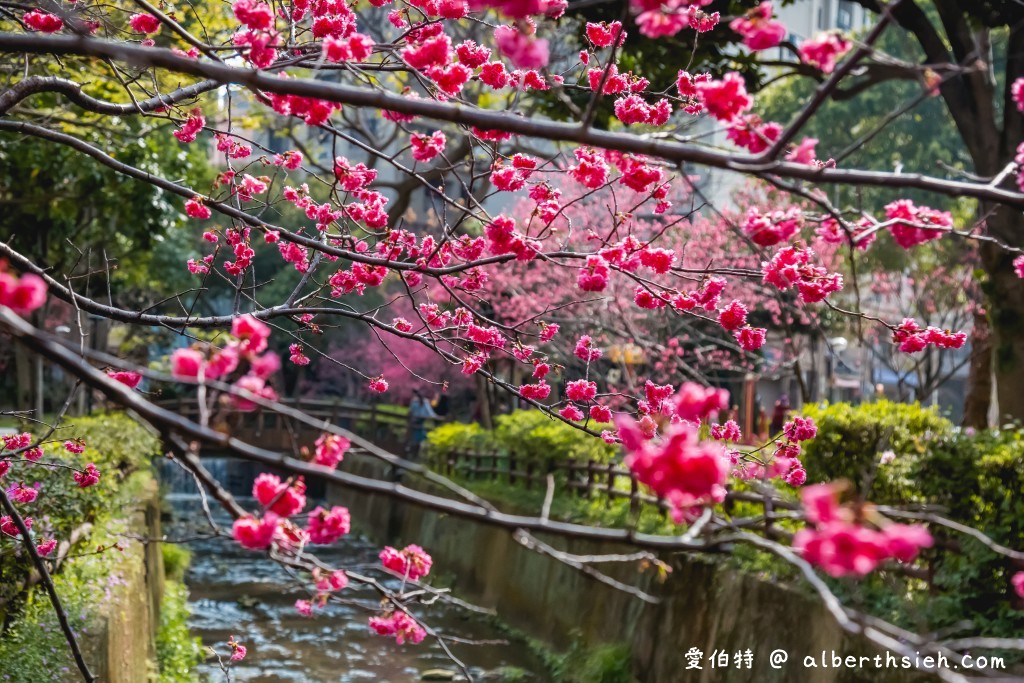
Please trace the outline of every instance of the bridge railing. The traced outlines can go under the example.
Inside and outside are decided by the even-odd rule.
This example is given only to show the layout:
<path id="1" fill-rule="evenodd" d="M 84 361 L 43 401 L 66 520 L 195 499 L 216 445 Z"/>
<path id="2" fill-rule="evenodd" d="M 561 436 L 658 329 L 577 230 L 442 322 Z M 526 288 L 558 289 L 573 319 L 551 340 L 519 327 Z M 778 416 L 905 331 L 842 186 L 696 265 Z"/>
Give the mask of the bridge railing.
<path id="1" fill-rule="evenodd" d="M 338 399 L 310 399 L 301 397 L 279 399 L 280 404 L 304 413 L 308 416 L 349 430 L 385 449 L 400 453 L 404 451 L 410 439 L 412 424 L 406 410 L 393 406 L 355 403 Z M 268 435 L 296 439 L 313 429 L 309 426 L 298 422 L 288 415 L 268 410 L 249 412 L 231 410 L 219 412 L 214 411 L 216 416 L 225 421 L 232 430 L 243 431 L 261 437 Z M 200 415 L 198 398 L 190 396 L 180 396 L 176 398 L 160 401 L 160 405 L 190 419 L 196 420 Z M 429 430 L 444 422 L 442 418 L 424 418 L 423 426 Z"/>

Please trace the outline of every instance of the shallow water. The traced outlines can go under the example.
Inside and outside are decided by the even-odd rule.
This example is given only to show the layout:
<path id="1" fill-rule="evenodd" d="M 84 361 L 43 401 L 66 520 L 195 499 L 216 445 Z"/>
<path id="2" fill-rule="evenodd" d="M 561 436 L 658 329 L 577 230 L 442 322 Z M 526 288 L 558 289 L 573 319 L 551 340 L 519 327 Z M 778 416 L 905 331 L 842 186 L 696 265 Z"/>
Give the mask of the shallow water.
<path id="1" fill-rule="evenodd" d="M 248 552 L 229 539 L 217 538 L 187 542 L 194 555 L 185 579 L 190 591 L 191 632 L 224 654 L 228 652 L 227 640 L 232 635 L 249 649 L 244 661 L 231 665 L 231 681 L 254 683 L 344 683 L 358 681 L 418 681 L 426 670 L 440 669 L 456 673 L 459 669 L 431 637 L 418 644 L 397 645 L 394 640 L 373 634 L 367 625 L 368 608 L 379 601 L 376 591 L 351 583 L 341 594 L 359 604 L 330 604 L 311 619 L 300 616 L 293 607 L 296 599 L 309 597 L 302 584 L 283 568 L 257 553 Z M 451 645 L 454 654 L 464 662 L 474 680 L 531 680 L 547 680 L 542 664 L 521 642 L 511 641 L 504 644 Z M 488 618 L 454 605 L 439 603 L 414 611 L 438 632 L 473 640 L 508 640 Z M 358 570 L 380 579 L 384 576 L 375 570 L 379 547 L 361 538 L 348 537 L 318 555 L 332 565 Z M 189 537 L 209 530 L 197 495 L 172 492 L 167 500 L 174 513 L 163 529 L 169 538 Z M 226 678 L 215 661 L 210 660 L 199 668 L 198 680 L 223 682 Z M 225 528 L 231 527 L 227 514 L 215 512 L 215 520 Z M 239 500 L 248 508 L 254 508 L 250 500 Z"/>

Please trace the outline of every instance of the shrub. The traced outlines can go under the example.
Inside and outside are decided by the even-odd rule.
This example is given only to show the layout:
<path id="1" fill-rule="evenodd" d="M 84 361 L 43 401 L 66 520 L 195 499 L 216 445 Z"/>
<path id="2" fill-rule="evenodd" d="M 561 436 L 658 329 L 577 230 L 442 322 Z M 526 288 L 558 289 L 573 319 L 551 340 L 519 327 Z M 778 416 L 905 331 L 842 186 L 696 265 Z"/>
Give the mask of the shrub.
<path id="1" fill-rule="evenodd" d="M 852 482 L 858 491 L 872 500 L 894 503 L 920 500 L 920 492 L 911 480 L 919 462 L 931 443 L 953 433 L 953 425 L 939 414 L 936 408 L 924 408 L 919 405 L 878 401 L 854 406 L 846 403 L 804 407 L 803 415 L 814 419 L 818 427 L 817 437 L 805 444 L 802 459 L 808 474 L 809 483 L 845 479 Z M 879 468 L 881 453 L 891 450 L 895 456 L 892 462 Z"/>
<path id="2" fill-rule="evenodd" d="M 605 644 L 587 648 L 582 646 L 577 642 L 553 669 L 557 679 L 570 683 L 633 683 L 634 679 L 631 673 L 630 652 L 628 645 L 614 644 Z"/>
<path id="3" fill-rule="evenodd" d="M 926 501 L 944 508 L 943 515 L 961 523 L 980 529 L 1000 544 L 1016 549 L 1024 548 L 1024 429 L 986 431 L 973 435 L 960 432 L 935 442 L 920 462 L 916 482 Z M 962 552 L 944 552 L 939 555 L 934 582 L 940 593 L 929 602 L 938 624 L 952 624 L 964 619 L 982 623 L 988 622 L 985 632 L 1005 636 L 1018 635 L 1024 628 L 1024 612 L 1010 608 L 1010 576 L 1020 569 L 1013 562 L 965 536 L 932 525 L 933 534 L 960 547 Z M 992 605 L 1000 605 L 1000 612 L 993 614 Z"/>
<path id="4" fill-rule="evenodd" d="M 86 489 L 79 488 L 67 468 L 52 468 L 20 464 L 13 467 L 7 478 L 40 483 L 40 495 L 32 505 L 32 516 L 37 520 L 32 532 L 39 537 L 54 537 L 63 541 L 80 525 L 94 522 L 98 516 L 116 509 L 118 500 L 127 493 L 124 489 L 132 473 L 148 467 L 150 458 L 159 452 L 159 440 L 124 414 L 114 413 L 95 416 L 68 419 L 65 426 L 51 438 L 53 442 L 44 445 L 45 461 L 56 459 L 81 469 L 91 461 L 102 473 L 99 483 Z M 0 574 L 5 580 L 0 583 L 0 601 L 13 602 L 29 569 L 21 557 L 3 552 L 0 556 Z M 82 455 L 72 455 L 63 448 L 63 440 L 70 438 L 82 438 L 87 447 Z"/>
<path id="5" fill-rule="evenodd" d="M 942 516 L 980 530 L 1000 544 L 1012 548 L 1024 548 L 1024 429 L 993 430 L 976 433 L 956 429 L 932 409 L 883 401 L 857 406 L 842 404 L 805 409 L 804 413 L 816 419 L 819 434 L 805 446 L 804 460 L 811 482 L 847 477 L 877 505 L 899 505 L 914 501 L 937 509 Z M 929 525 L 937 546 L 924 554 L 932 573 L 931 589 L 926 591 L 923 582 L 905 581 L 904 600 L 897 600 L 891 586 L 874 577 L 859 584 L 859 598 L 875 614 L 908 627 L 938 630 L 973 621 L 973 630 L 987 635 L 1012 637 L 1024 630 L 1024 612 L 1014 608 L 1010 576 L 1022 568 L 970 537 L 934 524 Z M 890 464 L 879 464 L 879 452 L 891 449 L 896 456 Z M 863 491 L 864 481 L 873 481 L 870 490 Z"/>
<path id="6" fill-rule="evenodd" d="M 481 452 L 495 450 L 499 445 L 493 434 L 475 423 L 446 423 L 428 432 L 426 440 L 426 448 L 429 455 L 438 456 L 452 453 L 459 450 Z"/>
<path id="7" fill-rule="evenodd" d="M 495 437 L 502 448 L 521 457 L 539 460 L 549 459 L 586 461 L 592 459 L 599 462 L 609 462 L 620 452 L 617 446 L 610 445 L 599 439 L 551 417 L 538 410 L 520 410 L 507 415 L 499 416 L 496 421 Z M 596 430 L 606 429 L 610 425 L 589 425 Z"/>
<path id="8" fill-rule="evenodd" d="M 172 543 L 161 543 L 161 550 L 165 576 L 168 581 L 182 581 L 186 571 L 191 561 L 191 551 L 183 545 Z"/>
<path id="9" fill-rule="evenodd" d="M 166 586 L 160 614 L 160 623 L 156 638 L 157 665 L 159 673 L 158 683 L 189 683 L 194 680 L 193 670 L 202 660 L 203 652 L 200 638 L 191 636 L 187 622 L 190 613 L 187 605 L 188 591 L 181 582 L 171 581 Z"/>
<path id="10" fill-rule="evenodd" d="M 487 452 L 495 450 L 505 454 L 514 453 L 518 458 L 542 461 L 549 459 L 608 462 L 616 457 L 618 448 L 536 410 L 521 410 L 497 417 L 495 430 L 489 432 L 476 423 L 450 423 L 439 426 L 427 434 L 427 451 L 434 458 L 460 450 L 475 452 Z M 597 430 L 609 429 L 612 425 L 592 423 L 591 428 Z"/>

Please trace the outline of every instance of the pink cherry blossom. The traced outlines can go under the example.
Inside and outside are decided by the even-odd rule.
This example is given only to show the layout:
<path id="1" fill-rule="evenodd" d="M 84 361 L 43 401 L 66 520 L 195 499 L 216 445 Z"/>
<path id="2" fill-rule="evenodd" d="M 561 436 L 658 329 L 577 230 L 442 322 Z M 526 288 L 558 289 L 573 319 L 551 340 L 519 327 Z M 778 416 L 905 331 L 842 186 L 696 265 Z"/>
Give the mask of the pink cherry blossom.
<path id="1" fill-rule="evenodd" d="M 313 462 L 333 469 L 342 461 L 347 450 L 350 448 L 351 444 L 347 438 L 340 436 L 328 434 L 323 434 L 317 440 L 315 444 L 315 453 Z"/>
<path id="2" fill-rule="evenodd" d="M 746 324 L 747 310 L 745 306 L 739 301 L 734 300 L 720 311 L 718 320 L 720 325 L 725 329 L 729 331 L 733 331 L 742 327 Z"/>
<path id="3" fill-rule="evenodd" d="M 45 304 L 48 286 L 42 278 L 32 273 L 27 273 L 18 278 L 12 274 L 2 271 L 4 266 L 0 265 L 0 306 L 6 306 L 19 315 L 24 316 L 41 307 Z"/>
<path id="4" fill-rule="evenodd" d="M 1024 572 L 1016 572 L 1011 579 L 1011 583 L 1014 590 L 1018 597 L 1024 598 Z"/>
<path id="5" fill-rule="evenodd" d="M 24 484 L 16 484 L 7 490 L 6 495 L 14 502 L 21 504 L 28 504 L 34 502 L 38 496 L 38 490 L 32 487 L 25 486 Z"/>
<path id="6" fill-rule="evenodd" d="M 779 22 L 772 19 L 773 9 L 771 1 L 765 0 L 742 16 L 735 19 L 729 24 L 730 28 L 741 36 L 745 45 L 752 50 L 764 50 L 774 47 L 779 44 L 786 35 L 786 27 Z"/>
<path id="7" fill-rule="evenodd" d="M 251 315 L 244 315 L 235 318 L 232 322 L 231 334 L 242 342 L 239 351 L 243 354 L 263 352 L 267 347 L 267 341 L 270 335 L 270 328 L 264 323 Z"/>
<path id="8" fill-rule="evenodd" d="M 192 348 L 176 349 L 170 356 L 171 371 L 173 376 L 177 378 L 196 378 L 199 374 L 204 364 L 205 359 L 200 351 Z"/>
<path id="9" fill-rule="evenodd" d="M 621 418 L 617 422 L 619 434 L 627 453 L 625 464 L 636 474 L 638 480 L 672 505 L 672 517 L 678 523 L 691 516 L 695 508 L 725 500 L 725 484 L 729 470 L 729 461 L 720 445 L 709 442 L 700 442 L 695 428 L 691 423 L 683 422 L 670 425 L 657 445 L 646 439 L 640 426 L 633 419 Z"/>
<path id="10" fill-rule="evenodd" d="M 398 574 L 411 580 L 416 581 L 428 575 L 432 565 L 432 558 L 420 546 L 412 544 L 407 546 L 401 550 L 388 546 L 383 549 L 379 556 L 383 566 Z"/>
<path id="11" fill-rule="evenodd" d="M 698 97 L 711 116 L 727 124 L 752 106 L 753 100 L 747 93 L 743 79 L 738 73 L 729 72 L 720 80 L 699 81 L 694 85 Z"/>
<path id="12" fill-rule="evenodd" d="M 268 548 L 273 541 L 278 528 L 278 516 L 269 511 L 261 520 L 251 516 L 242 517 L 234 521 L 232 531 L 234 539 L 243 547 L 256 550 Z"/>
<path id="13" fill-rule="evenodd" d="M 0 533 L 1 533 L 10 537 L 17 537 L 20 533 L 16 524 L 11 516 L 5 515 L 0 517 Z M 26 528 L 31 529 L 34 520 L 30 517 L 22 517 L 22 520 Z"/>
<path id="14" fill-rule="evenodd" d="M 421 162 L 429 162 L 444 151 L 446 142 L 446 137 L 444 133 L 440 131 L 436 131 L 429 135 L 425 135 L 416 133 L 411 136 L 410 140 L 412 147 L 412 155 L 415 160 Z"/>
<path id="15" fill-rule="evenodd" d="M 299 513 L 306 506 L 305 483 L 301 477 L 290 485 L 286 482 L 282 483 L 278 476 L 268 473 L 263 473 L 258 476 L 254 482 L 252 494 L 261 505 L 275 515 L 286 518 Z"/>
<path id="16" fill-rule="evenodd" d="M 830 33 L 822 33 L 801 43 L 798 50 L 800 59 L 803 63 L 816 67 L 826 74 L 833 73 L 838 58 L 850 49 L 851 43 L 838 34 L 830 31 Z"/>
<path id="17" fill-rule="evenodd" d="M 137 388 L 142 379 L 142 375 L 136 372 L 130 371 L 108 371 L 107 374 L 110 378 L 133 389 Z"/>
<path id="18" fill-rule="evenodd" d="M 319 506 L 310 511 L 307 530 L 311 544 L 329 545 L 350 531 L 350 515 L 346 508 L 338 506 L 332 507 L 329 511 Z"/>
<path id="19" fill-rule="evenodd" d="M 395 637 L 397 644 L 401 645 L 407 640 L 415 644 L 420 643 L 426 636 L 426 632 L 412 617 L 401 611 L 394 611 L 383 617 L 370 617 L 369 622 L 370 627 L 379 635 Z"/>
<path id="20" fill-rule="evenodd" d="M 79 487 L 84 489 L 93 486 L 99 482 L 101 474 L 93 463 L 87 463 L 85 471 L 74 471 L 73 478 Z"/>
<path id="21" fill-rule="evenodd" d="M 244 659 L 247 654 L 247 648 L 236 641 L 233 635 L 229 637 L 228 644 L 231 649 L 230 661 L 240 661 Z"/>
<path id="22" fill-rule="evenodd" d="M 58 32 L 64 28 L 64 22 L 60 17 L 40 10 L 32 10 L 25 13 L 22 18 L 27 27 L 32 30 L 47 33 L 53 33 Z"/>
<path id="23" fill-rule="evenodd" d="M 40 557 L 47 557 L 57 548 L 57 539 L 49 538 L 36 545 L 36 550 Z"/>
<path id="24" fill-rule="evenodd" d="M 519 30 L 509 26 L 499 26 L 495 31 L 494 36 L 496 45 L 503 56 L 507 57 L 514 66 L 521 69 L 539 69 L 547 65 L 549 60 L 549 48 L 547 40 L 526 35 Z"/>
<path id="25" fill-rule="evenodd" d="M 131 16 L 129 20 L 129 25 L 134 32 L 144 34 L 152 34 L 156 33 L 160 30 L 161 24 L 158 18 L 148 13 L 138 13 Z"/>

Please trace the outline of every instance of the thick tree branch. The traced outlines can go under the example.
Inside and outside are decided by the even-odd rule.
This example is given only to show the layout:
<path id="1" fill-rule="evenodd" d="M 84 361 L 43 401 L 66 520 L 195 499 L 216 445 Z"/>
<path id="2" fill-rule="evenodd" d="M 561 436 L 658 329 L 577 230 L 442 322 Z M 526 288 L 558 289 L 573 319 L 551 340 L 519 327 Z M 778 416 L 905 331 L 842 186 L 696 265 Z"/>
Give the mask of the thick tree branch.
<path id="1" fill-rule="evenodd" d="M 48 76 L 31 76 L 15 84 L 0 95 L 0 116 L 5 115 L 15 105 L 33 95 L 45 92 L 53 92 L 62 94 L 75 104 L 91 112 L 114 116 L 124 116 L 141 113 L 150 113 L 159 108 L 177 104 L 221 87 L 220 82 L 213 80 L 205 80 L 189 86 L 177 89 L 164 95 L 159 95 L 132 103 L 114 103 L 92 97 L 82 91 L 83 85 L 64 78 Z"/>
<path id="2" fill-rule="evenodd" d="M 572 142 L 664 159 L 676 163 L 690 163 L 745 173 L 770 172 L 782 177 L 832 184 L 854 184 L 917 189 L 952 196 L 965 196 L 1024 208 L 1024 193 L 967 182 L 941 179 L 924 175 L 823 168 L 788 162 L 758 160 L 754 157 L 725 152 L 690 144 L 657 139 L 636 135 L 581 128 L 575 124 L 524 118 L 509 112 L 485 111 L 458 104 L 406 97 L 372 89 L 301 78 L 282 79 L 268 73 L 180 57 L 169 50 L 143 47 L 108 41 L 66 36 L 47 36 L 0 33 L 0 49 L 10 52 L 92 56 L 128 62 L 137 66 L 152 66 L 248 87 L 253 90 L 296 95 L 352 105 L 392 111 L 554 141 Z"/>
<path id="3" fill-rule="evenodd" d="M 83 679 L 87 683 L 93 683 L 96 679 L 85 661 L 73 630 L 70 625 L 67 614 L 53 583 L 44 561 L 37 552 L 28 528 L 23 519 L 8 497 L 4 489 L 0 486 L 0 506 L 11 518 L 19 532 L 26 552 L 40 576 L 41 581 L 47 593 L 58 620 L 60 627 Z M 11 315 L 4 310 L 0 315 Z"/>

